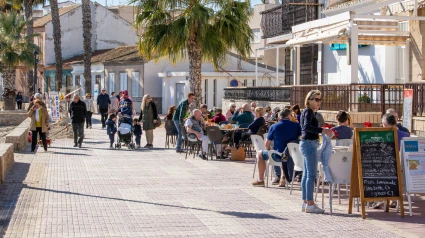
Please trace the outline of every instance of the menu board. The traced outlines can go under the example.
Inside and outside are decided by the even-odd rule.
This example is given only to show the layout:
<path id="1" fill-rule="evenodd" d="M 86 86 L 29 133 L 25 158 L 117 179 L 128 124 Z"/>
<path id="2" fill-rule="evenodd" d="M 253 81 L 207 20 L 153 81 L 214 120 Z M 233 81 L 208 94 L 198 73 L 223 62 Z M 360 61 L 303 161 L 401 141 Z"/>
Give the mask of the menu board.
<path id="1" fill-rule="evenodd" d="M 398 137 L 397 128 L 374 128 L 355 128 L 354 136 L 353 155 L 351 173 L 350 196 L 348 214 L 352 213 L 353 198 L 361 198 L 362 218 L 366 219 L 366 209 L 365 204 L 369 201 L 387 201 L 386 212 L 389 212 L 389 205 L 391 200 L 398 200 L 400 204 L 400 216 L 404 217 L 404 210 L 403 205 L 401 172 L 400 167 Z"/>
<path id="2" fill-rule="evenodd" d="M 360 150 L 364 198 L 383 197 L 390 197 L 399 196 L 399 190 L 397 168 L 397 164 L 396 147 L 394 131 L 359 131 L 360 143 Z"/>

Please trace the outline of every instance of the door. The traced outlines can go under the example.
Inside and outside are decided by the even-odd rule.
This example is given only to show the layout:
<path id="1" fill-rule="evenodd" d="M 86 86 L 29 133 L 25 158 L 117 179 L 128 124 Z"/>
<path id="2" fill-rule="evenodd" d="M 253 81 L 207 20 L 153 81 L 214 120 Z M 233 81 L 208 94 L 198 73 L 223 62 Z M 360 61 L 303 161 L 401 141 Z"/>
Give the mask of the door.
<path id="1" fill-rule="evenodd" d="M 183 83 L 176 83 L 176 89 L 175 96 L 176 94 L 175 101 L 176 99 L 175 104 L 176 106 L 180 104 L 184 99 L 185 101 L 185 97 L 184 93 L 185 89 L 185 84 Z"/>

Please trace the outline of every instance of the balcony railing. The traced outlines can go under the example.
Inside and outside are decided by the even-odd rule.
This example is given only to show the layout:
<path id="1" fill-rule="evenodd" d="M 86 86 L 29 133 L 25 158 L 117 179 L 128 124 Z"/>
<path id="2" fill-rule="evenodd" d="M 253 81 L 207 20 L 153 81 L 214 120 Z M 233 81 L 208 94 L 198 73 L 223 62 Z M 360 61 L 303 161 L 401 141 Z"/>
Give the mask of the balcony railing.
<path id="1" fill-rule="evenodd" d="M 307 0 L 309 1 L 301 0 L 296 0 L 288 4 L 285 2 L 279 6 L 270 9 L 262 12 L 261 27 L 263 34 L 262 39 L 270 38 L 291 33 L 292 26 L 317 19 L 317 0 Z"/>
<path id="2" fill-rule="evenodd" d="M 320 90 L 322 93 L 322 99 L 321 109 L 335 111 L 341 110 L 361 112 L 379 112 L 384 113 L 389 108 L 394 108 L 400 116 L 403 115 L 403 89 L 413 89 L 414 93 L 413 97 L 413 115 L 418 116 L 425 116 L 425 84 L 412 83 L 410 84 L 358 84 L 336 85 L 312 85 L 296 86 L 274 87 L 238 88 L 225 88 L 225 99 L 246 100 L 247 102 L 252 101 L 287 102 L 293 105 L 297 104 L 304 107 L 305 97 L 310 90 Z"/>

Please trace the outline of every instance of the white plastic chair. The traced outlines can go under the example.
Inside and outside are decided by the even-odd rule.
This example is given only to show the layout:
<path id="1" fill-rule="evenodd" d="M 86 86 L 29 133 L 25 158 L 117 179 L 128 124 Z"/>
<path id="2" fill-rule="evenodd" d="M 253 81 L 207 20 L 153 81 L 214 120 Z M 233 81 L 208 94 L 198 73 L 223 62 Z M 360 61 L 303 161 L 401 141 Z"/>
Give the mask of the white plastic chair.
<path id="1" fill-rule="evenodd" d="M 341 140 L 336 140 L 336 146 L 349 146 L 353 144 L 353 140 L 351 139 L 339 139 Z"/>
<path id="2" fill-rule="evenodd" d="M 266 162 L 265 180 L 267 180 L 266 185 L 266 187 L 268 187 L 269 169 L 270 166 L 281 166 L 281 162 L 276 162 L 272 159 L 272 155 L 275 154 L 276 154 L 281 157 L 282 157 L 282 153 L 280 153 L 274 150 L 269 150 L 268 154 L 269 158 Z M 255 150 L 256 150 L 256 154 L 259 151 L 266 150 L 265 145 L 264 139 L 260 136 L 256 135 L 251 135 L 251 140 Z M 255 176 L 255 172 L 257 164 L 257 159 L 255 156 L 255 165 L 253 175 L 254 178 Z"/>
<path id="3" fill-rule="evenodd" d="M 333 184 L 338 184 L 338 196 L 340 200 L 339 191 L 339 184 L 346 184 L 347 192 L 348 196 L 348 186 L 350 183 L 351 178 L 352 156 L 352 152 L 337 152 L 332 154 L 330 161 L 329 159 L 328 167 L 332 176 L 333 183 L 329 183 L 329 196 L 330 212 L 332 215 L 332 200 L 334 188 L 333 190 Z M 323 188 L 323 183 L 322 186 Z"/>
<path id="4" fill-rule="evenodd" d="M 292 194 L 292 191 L 295 177 L 295 173 L 298 171 L 302 172 L 303 171 L 304 163 L 304 158 L 299 148 L 299 144 L 295 143 L 288 143 L 287 146 L 290 155 L 293 160 L 294 164 L 294 168 L 293 172 L 291 185 L 290 194 Z M 300 185 L 300 189 L 301 191 L 301 187 Z"/>
<path id="5" fill-rule="evenodd" d="M 268 133 L 264 133 L 263 136 L 264 140 L 266 140 L 267 139 Z"/>

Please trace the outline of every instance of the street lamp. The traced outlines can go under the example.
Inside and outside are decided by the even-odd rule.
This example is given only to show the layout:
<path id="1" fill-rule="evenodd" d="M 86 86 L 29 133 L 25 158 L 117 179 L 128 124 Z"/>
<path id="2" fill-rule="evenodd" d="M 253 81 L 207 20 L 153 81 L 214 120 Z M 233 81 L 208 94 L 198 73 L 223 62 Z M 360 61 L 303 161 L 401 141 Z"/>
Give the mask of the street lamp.
<path id="1" fill-rule="evenodd" d="M 37 74 L 37 66 L 39 59 L 38 60 L 39 52 L 35 49 L 33 53 L 34 55 L 34 74 L 33 85 L 34 95 L 37 91 L 36 90 Z"/>

